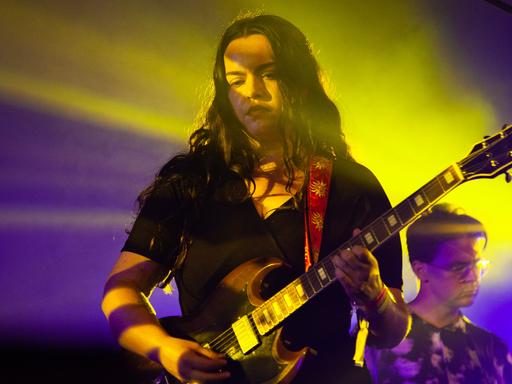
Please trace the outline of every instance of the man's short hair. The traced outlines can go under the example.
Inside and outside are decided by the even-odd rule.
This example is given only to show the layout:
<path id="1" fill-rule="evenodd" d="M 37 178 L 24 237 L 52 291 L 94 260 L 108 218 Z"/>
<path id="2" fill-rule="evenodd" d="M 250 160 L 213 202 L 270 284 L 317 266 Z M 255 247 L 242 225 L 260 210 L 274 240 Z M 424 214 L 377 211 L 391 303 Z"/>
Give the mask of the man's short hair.
<path id="1" fill-rule="evenodd" d="M 447 241 L 463 237 L 484 237 L 487 244 L 487 234 L 483 225 L 481 222 L 465 213 L 462 208 L 447 204 L 439 204 L 434 206 L 427 214 L 421 217 L 409 226 L 406 233 L 407 245 L 410 261 L 418 261 L 428 263 L 432 261 L 435 257 L 441 244 Z"/>

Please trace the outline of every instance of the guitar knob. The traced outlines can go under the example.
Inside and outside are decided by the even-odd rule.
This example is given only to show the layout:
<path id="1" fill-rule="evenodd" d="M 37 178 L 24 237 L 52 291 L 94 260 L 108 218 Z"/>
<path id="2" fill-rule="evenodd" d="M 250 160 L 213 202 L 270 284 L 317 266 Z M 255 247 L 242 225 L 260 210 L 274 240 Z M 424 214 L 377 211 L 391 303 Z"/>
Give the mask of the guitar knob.
<path id="1" fill-rule="evenodd" d="M 505 180 L 508 184 L 509 183 L 512 181 L 512 171 L 510 170 L 506 172 L 505 173 Z"/>

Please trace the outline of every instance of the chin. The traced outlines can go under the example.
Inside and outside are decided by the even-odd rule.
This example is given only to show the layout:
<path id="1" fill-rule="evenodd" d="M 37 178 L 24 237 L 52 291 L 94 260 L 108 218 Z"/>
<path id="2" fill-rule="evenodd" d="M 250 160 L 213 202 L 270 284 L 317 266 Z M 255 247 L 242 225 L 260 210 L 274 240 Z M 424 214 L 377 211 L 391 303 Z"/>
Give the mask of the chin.
<path id="1" fill-rule="evenodd" d="M 472 299 L 468 300 L 461 300 L 459 304 L 459 307 L 463 308 L 468 307 L 470 307 L 472 304 L 473 306 L 474 300 Z"/>
<path id="2" fill-rule="evenodd" d="M 259 141 L 267 139 L 268 136 L 271 136 L 271 132 L 269 132 L 270 129 L 266 126 L 262 124 L 253 124 L 247 126 L 247 132 L 254 138 Z"/>
<path id="3" fill-rule="evenodd" d="M 476 298 L 476 294 L 466 294 L 468 295 L 460 296 L 462 297 L 458 300 L 459 302 L 459 306 L 462 307 L 468 307 L 470 306 L 475 302 Z"/>

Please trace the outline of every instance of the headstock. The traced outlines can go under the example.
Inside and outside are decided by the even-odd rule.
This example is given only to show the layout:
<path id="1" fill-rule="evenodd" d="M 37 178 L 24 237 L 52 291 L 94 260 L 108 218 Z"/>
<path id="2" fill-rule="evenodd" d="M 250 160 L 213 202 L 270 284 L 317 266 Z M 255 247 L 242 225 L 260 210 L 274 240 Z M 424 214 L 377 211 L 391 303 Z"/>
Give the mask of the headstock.
<path id="1" fill-rule="evenodd" d="M 465 181 L 481 178 L 493 178 L 504 173 L 508 182 L 512 181 L 512 123 L 504 126 L 499 132 L 491 136 L 487 136 L 480 142 L 475 145 L 468 156 L 461 160 L 458 164 L 464 176 Z"/>

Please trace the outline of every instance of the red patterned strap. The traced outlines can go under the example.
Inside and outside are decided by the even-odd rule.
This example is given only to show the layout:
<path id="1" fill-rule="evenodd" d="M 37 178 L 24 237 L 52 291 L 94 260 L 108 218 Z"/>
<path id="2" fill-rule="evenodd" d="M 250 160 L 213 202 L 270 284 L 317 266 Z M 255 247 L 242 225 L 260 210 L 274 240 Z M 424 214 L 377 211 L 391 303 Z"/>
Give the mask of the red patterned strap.
<path id="1" fill-rule="evenodd" d="M 332 169 L 332 161 L 320 156 L 315 155 L 310 159 L 309 181 L 307 191 L 306 207 L 304 216 L 305 220 L 305 270 L 307 271 L 311 265 L 317 262 L 319 254 L 322 237 L 324 220 L 328 199 Z"/>

